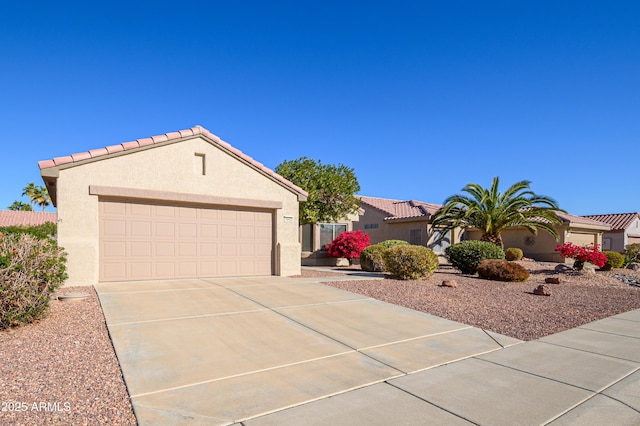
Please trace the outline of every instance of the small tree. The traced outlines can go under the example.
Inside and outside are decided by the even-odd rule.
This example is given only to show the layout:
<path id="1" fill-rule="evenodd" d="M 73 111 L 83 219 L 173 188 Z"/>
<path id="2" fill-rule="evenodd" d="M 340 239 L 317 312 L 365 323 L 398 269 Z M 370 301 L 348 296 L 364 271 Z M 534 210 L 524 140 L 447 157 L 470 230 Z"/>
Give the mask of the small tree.
<path id="1" fill-rule="evenodd" d="M 306 157 L 302 157 L 296 160 L 284 161 L 275 168 L 276 172 L 308 192 L 308 197 L 306 202 L 300 204 L 299 210 L 300 224 L 313 224 L 321 222 L 336 222 L 358 211 L 359 201 L 354 195 L 361 189 L 353 169 L 340 164 L 336 165 L 325 164 Z"/>
<path id="2" fill-rule="evenodd" d="M 370 246 L 370 238 L 368 234 L 364 233 L 360 230 L 355 231 L 350 231 L 344 232 L 337 236 L 328 246 L 327 251 L 329 256 L 337 258 L 348 258 L 350 261 L 355 258 L 359 258 L 361 253 L 366 247 Z"/>

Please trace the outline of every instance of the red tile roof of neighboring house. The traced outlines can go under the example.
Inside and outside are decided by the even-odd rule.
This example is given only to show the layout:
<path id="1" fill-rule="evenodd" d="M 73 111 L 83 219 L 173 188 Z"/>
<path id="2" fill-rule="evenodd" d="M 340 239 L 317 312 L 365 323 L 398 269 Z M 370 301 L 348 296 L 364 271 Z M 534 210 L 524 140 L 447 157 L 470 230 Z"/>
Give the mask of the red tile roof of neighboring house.
<path id="1" fill-rule="evenodd" d="M 640 217 L 640 215 L 637 211 L 633 213 L 609 214 L 593 215 L 587 215 L 583 217 L 606 223 L 610 225 L 612 231 L 619 231 L 627 229 L 631 225 L 635 219 Z"/>
<path id="2" fill-rule="evenodd" d="M 415 200 L 399 200 L 373 197 L 359 196 L 359 198 L 362 202 L 380 210 L 388 214 L 390 216 L 385 217 L 384 220 L 392 220 L 423 217 L 428 218 L 443 206 L 440 205 L 427 203 Z"/>
<path id="3" fill-rule="evenodd" d="M 200 126 L 196 126 L 192 128 L 136 140 L 115 145 L 107 146 L 103 148 L 93 149 L 88 151 L 55 158 L 38 162 L 40 169 L 50 168 L 87 160 L 105 158 L 115 153 L 132 150 L 150 145 L 162 143 L 200 135 L 205 137 L 223 149 L 242 159 L 266 174 L 277 180 L 297 193 L 307 196 L 307 192 L 254 159 L 240 151 L 210 132 L 206 129 Z"/>
<path id="4" fill-rule="evenodd" d="M 53 212 L 16 211 L 0 210 L 0 227 L 17 226 L 25 226 L 40 225 L 48 222 L 57 223 L 57 213 Z"/>

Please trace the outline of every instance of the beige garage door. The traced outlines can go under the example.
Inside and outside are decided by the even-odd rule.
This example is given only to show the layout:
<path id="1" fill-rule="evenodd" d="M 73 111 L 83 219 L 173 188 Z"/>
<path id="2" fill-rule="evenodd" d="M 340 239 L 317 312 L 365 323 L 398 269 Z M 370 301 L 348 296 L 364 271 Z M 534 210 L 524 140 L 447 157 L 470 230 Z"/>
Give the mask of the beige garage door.
<path id="1" fill-rule="evenodd" d="M 236 208 L 182 206 L 114 201 L 100 201 L 100 281 L 138 280 L 255 275 L 272 275 L 272 212 L 267 210 L 248 210 Z"/>

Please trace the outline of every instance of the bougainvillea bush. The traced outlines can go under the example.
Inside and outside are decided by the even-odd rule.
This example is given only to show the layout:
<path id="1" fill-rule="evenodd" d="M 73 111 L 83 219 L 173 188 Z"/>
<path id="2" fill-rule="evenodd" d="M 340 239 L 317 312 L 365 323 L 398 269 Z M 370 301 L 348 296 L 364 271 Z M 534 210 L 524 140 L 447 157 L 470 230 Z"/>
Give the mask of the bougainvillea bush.
<path id="1" fill-rule="evenodd" d="M 65 254 L 62 249 L 57 246 L 56 242 L 49 238 L 39 239 L 31 234 L 14 234 L 4 235 L 0 234 L 0 329 L 21 324 L 29 323 L 41 317 L 48 306 L 51 294 L 62 284 L 67 277 L 65 262 Z"/>
<path id="2" fill-rule="evenodd" d="M 368 234 L 364 233 L 360 230 L 355 231 L 347 231 L 340 234 L 328 245 L 327 250 L 329 256 L 337 258 L 345 258 L 350 259 L 359 258 L 361 253 L 366 247 L 370 246 L 370 238 Z"/>
<path id="3" fill-rule="evenodd" d="M 599 251 L 599 245 L 590 244 L 582 247 L 569 242 L 564 244 L 557 244 L 555 251 L 559 251 L 563 258 L 570 258 L 575 260 L 574 264 L 574 268 L 581 269 L 586 261 L 599 268 L 603 267 L 607 261 L 607 256 L 603 253 Z"/>

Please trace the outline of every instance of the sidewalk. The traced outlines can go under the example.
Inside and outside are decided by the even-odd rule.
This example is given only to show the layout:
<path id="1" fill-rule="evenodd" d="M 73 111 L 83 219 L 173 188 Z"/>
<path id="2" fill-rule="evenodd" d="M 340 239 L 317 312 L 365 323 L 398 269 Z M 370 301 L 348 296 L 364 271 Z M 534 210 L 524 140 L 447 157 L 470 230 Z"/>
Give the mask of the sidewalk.
<path id="1" fill-rule="evenodd" d="M 438 424 L 520 425 L 594 425 L 599 424 L 640 425 L 640 310 L 635 310 L 546 337 L 415 373 L 243 422 L 247 426 L 269 425 Z"/>

